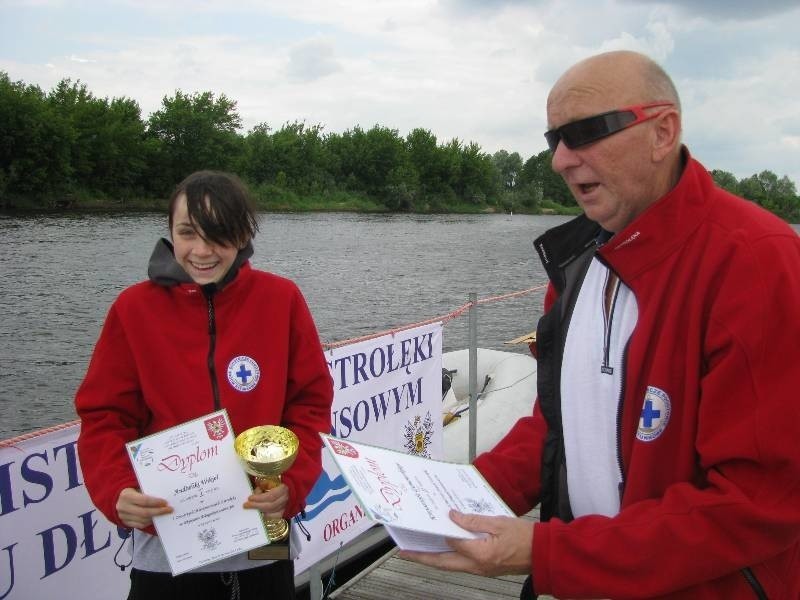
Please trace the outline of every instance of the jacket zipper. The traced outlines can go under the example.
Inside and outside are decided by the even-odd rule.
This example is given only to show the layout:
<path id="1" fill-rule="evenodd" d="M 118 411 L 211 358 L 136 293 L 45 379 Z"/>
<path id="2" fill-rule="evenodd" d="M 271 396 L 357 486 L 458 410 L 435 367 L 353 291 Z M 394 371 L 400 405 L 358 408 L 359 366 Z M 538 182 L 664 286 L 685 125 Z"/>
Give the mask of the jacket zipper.
<path id="1" fill-rule="evenodd" d="M 627 358 L 630 340 L 628 340 L 623 350 L 620 366 L 621 370 L 620 378 L 621 384 L 620 393 L 617 406 L 616 425 L 616 442 L 617 460 L 620 479 L 618 487 L 620 506 L 620 511 L 622 508 L 622 501 L 625 485 L 625 476 L 622 452 L 622 443 L 621 439 L 622 427 L 622 419 L 625 388 L 625 379 L 627 367 Z"/>
<path id="2" fill-rule="evenodd" d="M 622 453 L 622 443 L 621 439 L 623 406 L 625 393 L 625 383 L 627 367 L 627 360 L 630 338 L 626 342 L 622 354 L 620 364 L 620 391 L 617 404 L 616 427 L 616 444 L 617 464 L 619 472 L 618 492 L 621 511 L 622 505 L 622 499 L 625 487 L 625 474 Z M 605 341 L 603 366 L 601 364 L 601 373 L 614 373 L 609 364 L 609 356 L 611 319 L 609 318 Z M 610 312 L 612 316 L 622 279 L 617 275 L 617 280 L 614 291 Z M 594 256 L 611 272 L 615 272 L 597 249 Z M 605 308 L 605 297 L 602 302 Z"/>
<path id="3" fill-rule="evenodd" d="M 601 373 L 610 375 L 613 374 L 613 367 L 610 366 L 610 346 L 615 306 L 619 295 L 620 281 L 618 276 L 613 284 L 611 292 L 610 302 L 606 302 L 607 289 L 609 281 L 612 276 L 612 272 L 609 268 L 604 288 L 602 301 L 603 303 L 604 329 L 604 337 L 603 360 L 601 367 Z"/>
<path id="4" fill-rule="evenodd" d="M 760 600 L 768 600 L 768 597 L 766 593 L 750 567 L 743 568 L 741 571 L 745 579 L 750 586 L 753 590 L 756 596 Z"/>
<path id="5" fill-rule="evenodd" d="M 207 357 L 207 365 L 209 372 L 211 383 L 214 407 L 214 410 L 219 410 L 221 406 L 219 394 L 219 389 L 216 372 L 215 363 L 216 329 L 215 314 L 213 299 L 214 290 L 206 290 L 204 287 L 204 293 L 207 301 L 208 321 L 209 343 L 209 349 Z"/>

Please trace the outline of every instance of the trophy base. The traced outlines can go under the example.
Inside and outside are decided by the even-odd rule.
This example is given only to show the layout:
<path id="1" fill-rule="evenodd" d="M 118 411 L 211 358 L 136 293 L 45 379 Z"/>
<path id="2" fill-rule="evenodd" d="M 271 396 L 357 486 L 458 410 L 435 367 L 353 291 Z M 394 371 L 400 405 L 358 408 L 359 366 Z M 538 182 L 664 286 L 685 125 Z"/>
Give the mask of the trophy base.
<path id="1" fill-rule="evenodd" d="M 287 536 L 285 540 L 275 541 L 269 544 L 249 551 L 247 556 L 251 560 L 290 560 L 290 542 L 291 536 Z"/>

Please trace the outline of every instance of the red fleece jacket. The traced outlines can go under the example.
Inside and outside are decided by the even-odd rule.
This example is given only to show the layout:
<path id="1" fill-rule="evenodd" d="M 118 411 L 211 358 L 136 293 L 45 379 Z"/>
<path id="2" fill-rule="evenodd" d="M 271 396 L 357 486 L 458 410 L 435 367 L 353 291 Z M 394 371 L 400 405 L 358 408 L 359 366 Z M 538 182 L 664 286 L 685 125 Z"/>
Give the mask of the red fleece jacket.
<path id="1" fill-rule="evenodd" d="M 85 483 L 95 505 L 112 521 L 121 525 L 115 507 L 120 491 L 127 487 L 139 488 L 125 449 L 124 443 L 215 411 L 208 357 L 210 344 L 208 303 L 200 287 L 193 283 L 167 287 L 148 281 L 134 285 L 121 293 L 110 309 L 85 378 L 76 395 L 76 408 L 82 422 L 78 450 Z M 332 383 L 316 329 L 302 294 L 292 281 L 253 269 L 245 262 L 234 279 L 213 297 L 216 328 L 214 363 L 221 407 L 227 409 L 235 434 L 255 425 L 278 424 L 289 428 L 299 437 L 300 449 L 295 463 L 282 477 L 291 494 L 284 516 L 289 518 L 303 509 L 305 498 L 321 472 L 321 441 L 317 433 L 330 431 L 330 409 L 333 396 Z M 260 378 L 253 390 L 240 391 L 229 381 L 228 368 L 235 358 L 247 356 L 259 366 Z"/>
<path id="2" fill-rule="evenodd" d="M 749 567 L 771 600 L 800 599 L 800 238 L 790 227 L 759 207 L 716 188 L 704 167 L 690 158 L 679 184 L 598 251 L 634 293 L 640 315 L 628 349 L 619 431 L 625 484 L 620 513 L 612 518 L 590 515 L 566 523 L 556 519 L 534 526 L 532 576 L 536 592 L 566 598 L 755 598 L 743 569 Z M 532 416 L 521 420 L 495 448 L 475 461 L 481 472 L 516 512 L 522 514 L 538 503 L 541 450 L 547 425 L 537 405 Z M 668 396 L 670 412 L 664 431 L 654 439 L 643 439 L 645 393 L 650 385 Z M 552 287 L 545 304 L 548 310 L 554 297 Z"/>

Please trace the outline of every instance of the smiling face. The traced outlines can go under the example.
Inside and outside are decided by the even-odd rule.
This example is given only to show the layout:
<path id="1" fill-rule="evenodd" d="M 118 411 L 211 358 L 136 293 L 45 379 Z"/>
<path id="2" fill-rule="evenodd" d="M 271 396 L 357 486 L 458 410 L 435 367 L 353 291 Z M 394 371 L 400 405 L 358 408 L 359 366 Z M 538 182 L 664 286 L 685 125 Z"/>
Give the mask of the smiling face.
<path id="1" fill-rule="evenodd" d="M 560 142 L 552 156 L 552 168 L 561 175 L 588 218 L 598 223 L 607 231 L 618 232 L 630 223 L 649 206 L 670 190 L 676 181 L 676 166 L 679 162 L 679 140 L 680 124 L 676 109 L 670 109 L 663 115 L 589 144 L 571 150 Z M 661 99 L 648 97 L 655 93 L 645 85 L 646 58 L 632 53 L 612 53 L 587 59 L 566 72 L 558 81 L 548 97 L 547 112 L 549 130 L 570 122 L 627 106 Z M 671 133 L 664 130 L 665 119 L 670 119 Z M 676 161 L 664 161 L 668 157 L 674 157 Z"/>
<path id="2" fill-rule="evenodd" d="M 203 231 L 190 220 L 188 210 L 186 194 L 180 194 L 175 201 L 172 216 L 171 236 L 176 260 L 192 279 L 196 283 L 202 285 L 210 283 L 218 283 L 225 275 L 232 265 L 240 249 L 233 245 L 222 245 L 207 240 Z"/>

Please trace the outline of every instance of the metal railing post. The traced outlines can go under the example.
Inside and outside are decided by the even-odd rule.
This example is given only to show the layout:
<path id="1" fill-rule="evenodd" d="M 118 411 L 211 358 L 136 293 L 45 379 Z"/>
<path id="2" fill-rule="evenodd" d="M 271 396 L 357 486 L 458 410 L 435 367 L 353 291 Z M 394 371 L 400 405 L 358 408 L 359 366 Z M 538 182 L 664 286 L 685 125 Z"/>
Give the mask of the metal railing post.
<path id="1" fill-rule="evenodd" d="M 477 294 L 473 292 L 468 295 L 470 305 L 469 312 L 469 454 L 469 462 L 472 463 L 476 456 L 477 424 L 477 307 Z"/>
<path id="2" fill-rule="evenodd" d="M 309 596 L 310 600 L 321 600 L 323 595 L 323 591 L 322 576 L 319 564 L 315 563 L 309 568 Z"/>

